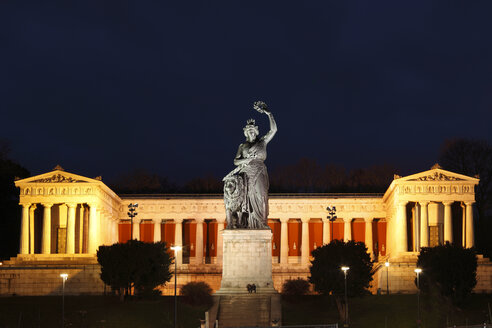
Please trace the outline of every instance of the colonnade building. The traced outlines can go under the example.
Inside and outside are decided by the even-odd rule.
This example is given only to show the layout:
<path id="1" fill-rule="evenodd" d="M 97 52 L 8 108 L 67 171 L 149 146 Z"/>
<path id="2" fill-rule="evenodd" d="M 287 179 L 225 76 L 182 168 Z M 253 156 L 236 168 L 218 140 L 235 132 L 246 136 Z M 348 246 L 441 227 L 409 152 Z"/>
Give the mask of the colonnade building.
<path id="1" fill-rule="evenodd" d="M 60 166 L 50 172 L 14 182 L 19 189 L 22 211 L 19 255 L 0 266 L 0 294 L 39 295 L 58 293 L 60 288 L 59 271 L 67 271 L 72 279 L 67 281 L 67 293 L 101 293 L 105 288 L 99 278 L 100 269 L 95 258 L 98 246 L 127 241 L 131 238 L 149 242 L 165 241 L 168 245 L 183 245 L 183 251 L 177 254 L 179 278 L 178 286 L 190 281 L 207 281 L 215 291 L 220 287 L 222 255 L 222 232 L 226 225 L 223 195 L 117 195 L 98 178 L 93 179 L 66 172 Z M 279 291 L 285 279 L 308 278 L 312 250 L 335 239 L 360 241 L 365 243 L 376 264 L 372 291 L 376 292 L 380 285 L 385 287 L 387 275 L 380 272 L 384 262 L 390 261 L 389 284 L 393 292 L 410 292 L 415 289 L 413 271 L 420 248 L 451 242 L 469 248 L 474 246 L 474 217 L 475 187 L 480 179 L 443 170 L 437 164 L 431 170 L 404 177 L 396 176 L 384 194 L 270 194 L 268 223 L 273 233 L 272 247 L 273 277 L 275 286 Z M 489 262 L 481 258 L 476 290 L 492 291 Z M 138 215 L 131 220 L 127 215 L 129 203 L 138 203 Z M 327 220 L 327 206 L 336 206 L 336 220 Z M 165 293 L 173 291 L 172 281 L 162 288 Z"/>

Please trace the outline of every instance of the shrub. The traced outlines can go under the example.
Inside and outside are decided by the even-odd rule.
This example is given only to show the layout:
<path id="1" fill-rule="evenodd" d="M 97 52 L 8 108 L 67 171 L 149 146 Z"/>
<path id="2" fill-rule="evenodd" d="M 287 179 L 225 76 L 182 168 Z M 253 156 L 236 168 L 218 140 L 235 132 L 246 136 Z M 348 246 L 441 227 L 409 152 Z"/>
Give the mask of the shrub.
<path id="1" fill-rule="evenodd" d="M 352 241 L 345 242 L 337 240 L 334 240 L 328 244 L 313 250 L 312 254 L 314 258 L 310 271 L 311 275 L 308 280 L 314 285 L 315 291 L 325 295 L 332 294 L 336 296 L 344 296 L 344 274 L 340 267 L 345 266 L 350 267 L 347 277 L 347 288 L 349 296 L 358 296 L 366 294 L 372 280 L 372 262 L 370 256 L 364 243 Z"/>
<path id="2" fill-rule="evenodd" d="M 457 305 L 462 304 L 471 293 L 477 282 L 476 278 L 477 266 L 477 258 L 474 250 L 464 248 L 459 245 L 445 243 L 447 244 L 434 247 L 428 247 L 422 248 L 417 261 L 417 266 L 423 269 L 420 278 L 420 288 L 424 293 L 428 293 L 435 287 L 441 295 L 447 298 Z"/>
<path id="3" fill-rule="evenodd" d="M 169 254 L 165 243 L 146 243 L 136 240 L 131 240 L 126 243 L 119 243 L 108 246 L 100 246 L 96 256 L 101 267 L 101 278 L 105 284 L 109 285 L 113 289 L 119 291 L 121 299 L 124 294 L 128 294 L 132 287 L 135 288 L 135 293 L 143 296 L 147 296 L 155 294 L 154 289 L 158 286 L 164 284 L 170 280 L 172 275 L 169 269 L 172 259 Z"/>
<path id="4" fill-rule="evenodd" d="M 298 279 L 290 279 L 285 281 L 282 287 L 282 292 L 284 295 L 293 296 L 298 296 L 307 294 L 309 291 L 310 284 L 307 280 L 300 278 L 296 278 Z"/>
<path id="5" fill-rule="evenodd" d="M 182 286 L 180 290 L 180 294 L 183 298 L 183 302 L 192 306 L 202 306 L 211 307 L 213 303 L 212 295 L 212 290 L 210 286 L 205 282 L 199 281 L 201 282 L 190 282 Z"/>

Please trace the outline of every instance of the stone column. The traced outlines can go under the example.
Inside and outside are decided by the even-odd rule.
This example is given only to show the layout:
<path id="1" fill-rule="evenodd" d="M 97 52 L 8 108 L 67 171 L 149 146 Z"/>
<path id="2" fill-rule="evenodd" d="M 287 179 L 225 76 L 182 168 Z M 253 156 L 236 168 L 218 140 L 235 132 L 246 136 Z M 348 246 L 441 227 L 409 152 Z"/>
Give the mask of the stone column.
<path id="1" fill-rule="evenodd" d="M 309 237 L 309 224 L 310 218 L 303 218 L 301 219 L 302 223 L 302 229 L 301 250 L 301 264 L 306 265 L 310 264 L 309 263 L 310 252 Z"/>
<path id="2" fill-rule="evenodd" d="M 444 208 L 444 240 L 445 244 L 447 242 L 451 243 L 453 242 L 452 225 L 452 219 L 451 204 L 454 202 L 443 202 Z"/>
<path id="3" fill-rule="evenodd" d="M 44 208 L 43 219 L 43 224 L 42 249 L 42 254 L 51 254 L 51 208 L 54 204 L 43 204 Z"/>
<path id="4" fill-rule="evenodd" d="M 183 246 L 182 239 L 182 225 L 183 219 L 176 219 L 174 220 L 175 224 L 175 231 L 174 246 Z M 181 265 L 182 263 L 182 255 L 183 251 L 179 251 L 181 252 L 177 252 L 177 256 L 176 261 L 177 265 Z"/>
<path id="5" fill-rule="evenodd" d="M 28 254 L 29 252 L 29 208 L 31 204 L 27 203 L 23 203 L 25 204 L 21 204 L 22 206 L 21 230 L 20 241 L 20 254 Z"/>
<path id="6" fill-rule="evenodd" d="M 82 204 L 80 204 L 79 213 L 79 238 L 78 249 L 78 253 L 83 253 L 83 248 L 84 222 L 84 205 Z"/>
<path id="7" fill-rule="evenodd" d="M 420 201 L 422 202 L 419 202 L 420 206 L 420 212 L 421 210 L 420 217 L 420 248 L 429 246 L 429 236 L 428 215 L 428 206 L 429 202 L 424 201 Z"/>
<path id="8" fill-rule="evenodd" d="M 119 222 L 117 218 L 114 220 L 113 221 L 113 243 L 117 243 L 119 242 L 118 229 L 118 222 Z"/>
<path id="9" fill-rule="evenodd" d="M 373 241 L 372 222 L 372 218 L 365 218 L 365 241 L 366 247 L 368 248 L 368 252 L 370 255 L 372 260 L 374 258 L 373 249 Z"/>
<path id="10" fill-rule="evenodd" d="M 132 239 L 139 240 L 140 240 L 140 220 L 133 218 L 133 234 Z"/>
<path id="11" fill-rule="evenodd" d="M 105 223 L 106 231 L 105 233 L 106 237 L 106 244 L 108 245 L 112 245 L 113 241 L 113 223 L 112 225 L 113 220 L 111 214 L 108 212 L 106 212 L 106 214 L 104 217 L 106 224 Z"/>
<path id="12" fill-rule="evenodd" d="M 348 219 L 344 219 L 344 241 L 347 242 L 351 240 L 352 239 L 351 224 L 352 219 L 350 218 L 346 218 Z"/>
<path id="13" fill-rule="evenodd" d="M 204 237 L 203 232 L 203 225 L 204 219 L 200 218 L 201 219 L 195 219 L 196 225 L 196 238 L 195 243 L 196 247 L 195 252 L 195 258 L 196 264 L 203 264 L 203 249 L 204 251 L 203 244 Z"/>
<path id="14" fill-rule="evenodd" d="M 88 254 L 96 254 L 98 248 L 100 244 L 100 235 L 99 237 L 100 229 L 100 224 L 96 206 L 95 204 L 89 204 L 90 208 L 89 217 L 89 227 L 88 240 L 89 238 L 88 245 Z"/>
<path id="15" fill-rule="evenodd" d="M 160 242 L 161 240 L 161 221 L 160 219 L 156 219 L 155 221 L 154 219 L 154 242 Z"/>
<path id="16" fill-rule="evenodd" d="M 327 219 L 323 219 L 323 245 L 329 244 L 330 242 L 330 221 Z"/>
<path id="17" fill-rule="evenodd" d="M 289 218 L 280 218 L 281 226 L 281 233 L 280 254 L 280 264 L 283 265 L 288 265 L 288 250 L 289 252 L 288 245 L 288 222 Z"/>
<path id="18" fill-rule="evenodd" d="M 89 219 L 90 211 L 88 207 L 89 206 L 84 206 L 84 221 L 83 226 L 84 224 L 83 235 L 82 253 L 86 254 L 90 252 L 88 252 L 89 246 Z"/>
<path id="19" fill-rule="evenodd" d="M 474 247 L 474 225 L 473 210 L 473 206 L 474 202 L 465 202 L 466 208 L 466 247 L 469 248 Z"/>
<path id="20" fill-rule="evenodd" d="M 397 209 L 395 227 L 395 253 L 407 252 L 408 247 L 407 242 L 407 225 L 406 210 L 406 206 L 407 202 L 405 201 L 398 202 Z"/>
<path id="21" fill-rule="evenodd" d="M 462 210 L 462 225 L 461 223 L 462 229 L 461 237 L 462 243 L 462 247 L 465 248 L 466 248 L 466 207 L 464 203 L 462 202 L 461 201 L 460 206 Z"/>
<path id="22" fill-rule="evenodd" d="M 29 253 L 34 255 L 35 251 L 35 232 L 34 234 L 35 225 L 34 218 L 35 220 L 34 213 L 35 209 L 37 208 L 37 204 L 33 204 L 30 208 L 29 217 Z"/>
<path id="23" fill-rule="evenodd" d="M 67 229 L 66 240 L 66 253 L 69 254 L 74 254 L 75 252 L 75 212 L 77 204 L 71 203 L 67 203 L 68 209 Z"/>
<path id="24" fill-rule="evenodd" d="M 216 260 L 219 265 L 223 262 L 223 235 L 225 218 L 220 218 L 222 219 L 217 219 L 217 230 L 218 228 L 217 235 L 217 246 L 216 244 L 217 250 L 216 256 L 217 256 Z"/>

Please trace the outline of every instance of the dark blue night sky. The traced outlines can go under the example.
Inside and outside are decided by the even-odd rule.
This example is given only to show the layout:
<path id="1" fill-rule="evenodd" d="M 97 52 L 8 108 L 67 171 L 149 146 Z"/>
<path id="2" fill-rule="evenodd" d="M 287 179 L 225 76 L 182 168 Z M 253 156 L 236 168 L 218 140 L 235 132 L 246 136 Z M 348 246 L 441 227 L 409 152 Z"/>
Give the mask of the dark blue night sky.
<path id="1" fill-rule="evenodd" d="M 387 163 L 409 173 L 429 168 L 436 160 L 443 140 L 458 137 L 492 140 L 492 1 L 204 1 L 98 1 L 3 1 L 0 5 L 0 102 L 2 127 L 0 137 L 10 140 L 13 158 L 36 174 L 46 172 L 59 163 L 68 171 L 90 176 L 102 175 L 105 180 L 135 168 L 143 168 L 178 181 L 208 174 L 223 176 L 233 168 L 232 161 L 238 146 L 244 138 L 242 128 L 248 118 L 253 117 L 260 123 L 260 131 L 266 133 L 267 118 L 251 109 L 254 100 L 265 100 L 275 116 L 280 130 L 269 145 L 267 165 L 271 168 L 306 157 L 351 168 Z"/>

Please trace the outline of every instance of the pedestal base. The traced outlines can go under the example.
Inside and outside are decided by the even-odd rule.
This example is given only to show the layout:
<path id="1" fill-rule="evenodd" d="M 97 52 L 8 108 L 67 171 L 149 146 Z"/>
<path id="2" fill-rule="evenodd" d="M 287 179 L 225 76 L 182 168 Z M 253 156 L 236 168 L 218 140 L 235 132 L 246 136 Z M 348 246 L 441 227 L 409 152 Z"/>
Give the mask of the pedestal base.
<path id="1" fill-rule="evenodd" d="M 248 293 L 247 284 L 256 285 L 256 293 L 267 294 L 277 293 L 273 286 L 272 273 L 272 232 L 269 230 L 223 230 L 223 269 L 221 287 L 217 294 L 241 294 Z"/>

